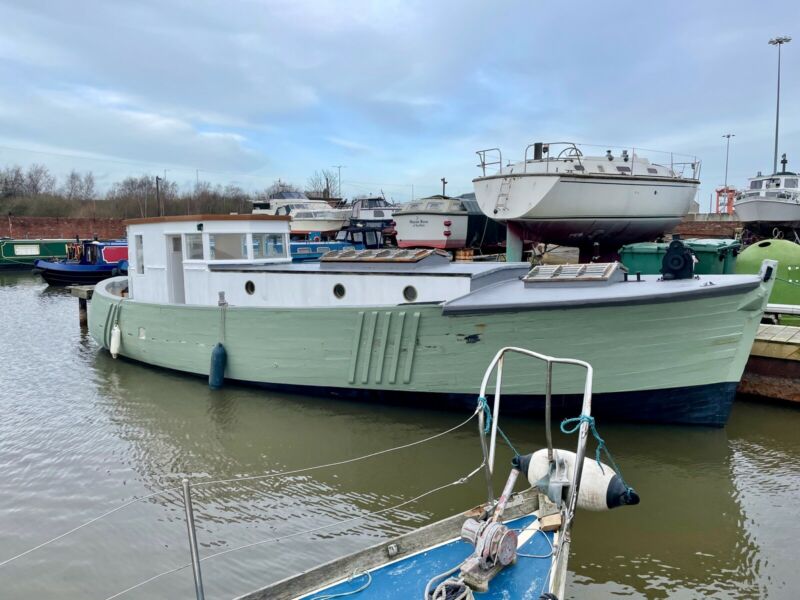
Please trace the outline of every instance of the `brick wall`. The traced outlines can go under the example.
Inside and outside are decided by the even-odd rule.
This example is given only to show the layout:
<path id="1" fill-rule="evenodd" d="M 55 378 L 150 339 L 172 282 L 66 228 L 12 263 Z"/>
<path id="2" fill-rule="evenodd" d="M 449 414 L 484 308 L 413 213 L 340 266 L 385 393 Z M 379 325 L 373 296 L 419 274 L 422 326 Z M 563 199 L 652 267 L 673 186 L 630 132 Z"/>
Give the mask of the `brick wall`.
<path id="1" fill-rule="evenodd" d="M 673 233 L 679 234 L 685 238 L 734 238 L 737 230 L 742 228 L 742 223 L 728 215 L 688 215 L 681 224 L 676 227 Z"/>
<path id="2" fill-rule="evenodd" d="M 0 237 L 6 237 L 26 239 L 31 238 L 73 238 L 77 236 L 83 239 L 97 237 L 101 239 L 125 238 L 125 228 L 120 219 L 109 219 L 42 217 L 4 216 L 0 218 Z"/>

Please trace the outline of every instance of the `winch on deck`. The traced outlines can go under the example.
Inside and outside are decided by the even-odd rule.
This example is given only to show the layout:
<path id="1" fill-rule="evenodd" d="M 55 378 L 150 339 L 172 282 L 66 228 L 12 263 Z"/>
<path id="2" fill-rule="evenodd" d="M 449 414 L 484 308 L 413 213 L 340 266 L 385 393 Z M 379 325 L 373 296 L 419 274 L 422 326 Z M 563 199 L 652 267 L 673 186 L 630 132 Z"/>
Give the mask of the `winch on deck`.
<path id="1" fill-rule="evenodd" d="M 559 600 L 564 588 L 563 581 L 570 540 L 569 534 L 576 507 L 592 510 L 607 510 L 618 506 L 639 504 L 639 496 L 624 481 L 617 471 L 599 461 L 600 452 L 604 450 L 612 464 L 616 465 L 596 430 L 591 411 L 592 367 L 584 361 L 550 357 L 520 348 L 509 347 L 500 349 L 484 375 L 479 398 L 481 440 L 487 481 L 488 499 L 486 511 L 480 519 L 469 518 L 462 524 L 461 539 L 471 544 L 475 550 L 457 568 L 430 579 L 425 590 L 424 600 L 470 600 L 474 598 L 473 591 L 488 592 L 491 581 L 505 568 L 515 564 L 518 556 L 551 561 L 539 600 Z M 545 418 L 547 448 L 524 456 L 519 454 L 498 426 L 504 355 L 510 351 L 546 361 L 545 384 L 546 395 Z M 579 433 L 577 453 L 554 449 L 551 435 L 552 377 L 554 364 L 578 366 L 586 370 L 581 416 L 563 422 L 561 428 L 564 433 Z M 517 531 L 503 524 L 502 517 L 520 473 L 525 474 L 532 486 L 552 503 L 541 504 L 532 527 Z M 498 432 L 515 454 L 510 472 L 500 498 L 494 500 L 492 481 L 496 442 Z M 549 531 L 553 531 L 550 554 L 541 556 L 518 554 L 517 550 L 525 538 L 540 532 L 547 536 Z M 588 276 L 593 279 L 611 277 L 617 270 L 618 262 L 595 266 Z M 496 373 L 493 412 L 486 399 L 486 389 L 492 373 Z M 585 458 L 587 441 L 590 431 L 598 443 L 595 459 Z M 552 278 L 559 274 L 532 273 L 532 277 Z M 569 276 L 574 278 L 582 275 L 573 271 Z M 491 432 L 490 444 L 485 438 Z"/>

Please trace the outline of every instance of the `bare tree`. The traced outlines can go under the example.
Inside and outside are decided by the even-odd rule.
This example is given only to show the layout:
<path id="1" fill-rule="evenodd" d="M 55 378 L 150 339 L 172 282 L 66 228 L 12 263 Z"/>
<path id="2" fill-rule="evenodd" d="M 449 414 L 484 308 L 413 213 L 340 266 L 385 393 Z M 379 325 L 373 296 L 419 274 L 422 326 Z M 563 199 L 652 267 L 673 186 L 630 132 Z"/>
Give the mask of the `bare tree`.
<path id="1" fill-rule="evenodd" d="M 316 194 L 320 194 L 324 197 L 331 197 L 332 191 L 337 190 L 337 173 L 328 169 L 324 169 L 320 171 L 316 171 L 308 179 L 306 183 L 306 191 Z"/>
<path id="2" fill-rule="evenodd" d="M 23 196 L 25 192 L 25 176 L 22 168 L 18 165 L 5 167 L 0 173 L 0 191 L 3 197 L 14 197 Z"/>
<path id="3" fill-rule="evenodd" d="M 46 166 L 39 164 L 31 164 L 28 169 L 25 178 L 25 194 L 29 196 L 36 196 L 46 194 L 54 194 L 56 183 L 56 178 L 51 174 Z"/>
<path id="4" fill-rule="evenodd" d="M 149 215 L 152 210 L 148 210 L 148 201 L 151 207 L 155 207 L 155 179 L 148 175 L 143 175 L 139 177 L 128 177 L 121 181 L 114 183 L 107 195 L 107 198 L 121 203 L 135 203 L 141 217 L 145 217 Z"/>
<path id="5" fill-rule="evenodd" d="M 301 190 L 297 187 L 292 184 L 282 181 L 278 179 L 263 192 L 268 198 L 274 194 L 283 191 L 300 192 Z"/>
<path id="6" fill-rule="evenodd" d="M 68 200 L 77 200 L 81 198 L 82 186 L 82 176 L 74 169 L 69 173 L 64 181 L 64 184 L 60 193 Z"/>
<path id="7" fill-rule="evenodd" d="M 95 199 L 96 194 L 95 189 L 95 179 L 93 174 L 90 170 L 83 175 L 81 183 L 81 198 L 84 200 L 91 200 Z"/>

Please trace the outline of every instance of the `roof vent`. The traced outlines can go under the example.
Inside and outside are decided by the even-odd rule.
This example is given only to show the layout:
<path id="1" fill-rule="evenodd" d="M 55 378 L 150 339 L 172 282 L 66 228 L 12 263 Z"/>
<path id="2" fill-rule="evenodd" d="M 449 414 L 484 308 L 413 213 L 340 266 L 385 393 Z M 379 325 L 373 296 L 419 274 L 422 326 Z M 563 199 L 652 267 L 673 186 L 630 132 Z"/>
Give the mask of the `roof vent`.
<path id="1" fill-rule="evenodd" d="M 526 287 L 544 284 L 592 284 L 622 282 L 627 269 L 619 262 L 606 263 L 571 264 L 555 265 L 541 265 L 533 267 L 523 279 Z"/>

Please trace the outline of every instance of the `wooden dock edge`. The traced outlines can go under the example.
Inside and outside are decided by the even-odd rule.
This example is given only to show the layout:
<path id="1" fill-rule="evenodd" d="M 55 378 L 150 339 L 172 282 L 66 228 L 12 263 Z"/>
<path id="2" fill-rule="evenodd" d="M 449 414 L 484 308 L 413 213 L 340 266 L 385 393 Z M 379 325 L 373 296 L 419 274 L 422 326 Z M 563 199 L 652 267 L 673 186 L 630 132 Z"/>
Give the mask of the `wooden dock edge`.
<path id="1" fill-rule="evenodd" d="M 800 327 L 781 325 L 770 325 L 762 324 L 759 329 L 737 391 L 750 397 L 790 402 L 800 403 Z"/>

